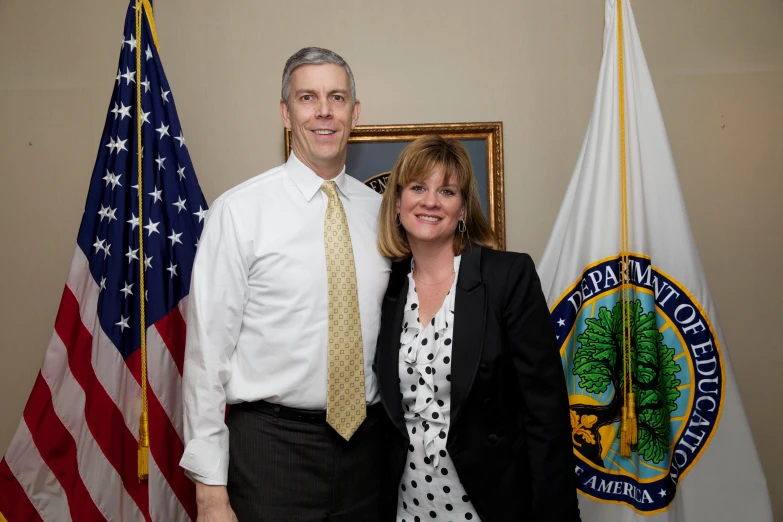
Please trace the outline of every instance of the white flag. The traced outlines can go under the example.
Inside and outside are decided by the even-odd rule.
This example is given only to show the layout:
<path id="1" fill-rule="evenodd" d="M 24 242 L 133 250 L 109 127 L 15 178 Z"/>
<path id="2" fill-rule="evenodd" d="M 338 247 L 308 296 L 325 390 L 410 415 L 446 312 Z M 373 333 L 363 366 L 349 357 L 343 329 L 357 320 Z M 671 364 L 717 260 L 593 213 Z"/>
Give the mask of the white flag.
<path id="1" fill-rule="evenodd" d="M 584 522 L 655 521 L 772 521 L 769 493 L 737 387 L 716 312 L 689 225 L 663 121 L 628 0 L 607 0 L 603 57 L 593 112 L 574 173 L 538 271 L 551 310 L 569 390 L 576 473 L 579 477 L 580 505 Z M 627 452 L 620 449 L 624 407 L 630 411 L 632 402 L 635 408 L 637 441 L 629 440 Z"/>

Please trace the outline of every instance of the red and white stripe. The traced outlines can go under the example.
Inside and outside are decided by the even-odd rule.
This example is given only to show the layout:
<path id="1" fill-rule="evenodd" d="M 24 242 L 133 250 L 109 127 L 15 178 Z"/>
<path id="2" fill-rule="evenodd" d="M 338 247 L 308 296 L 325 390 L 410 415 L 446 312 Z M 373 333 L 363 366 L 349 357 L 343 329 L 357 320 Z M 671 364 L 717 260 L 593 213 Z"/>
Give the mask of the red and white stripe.
<path id="1" fill-rule="evenodd" d="M 101 288 L 93 281 L 85 254 L 77 246 L 59 309 L 54 331 L 23 416 L 5 457 L 0 463 L 0 513 L 10 522 L 44 521 L 185 522 L 196 518 L 194 487 L 177 464 L 184 450 L 182 439 L 181 379 L 185 339 L 184 302 L 147 331 L 148 403 L 150 434 L 149 481 L 139 483 L 137 476 L 137 454 L 139 415 L 141 411 L 140 349 L 125 360 L 102 330 L 97 317 L 97 303 Z"/>

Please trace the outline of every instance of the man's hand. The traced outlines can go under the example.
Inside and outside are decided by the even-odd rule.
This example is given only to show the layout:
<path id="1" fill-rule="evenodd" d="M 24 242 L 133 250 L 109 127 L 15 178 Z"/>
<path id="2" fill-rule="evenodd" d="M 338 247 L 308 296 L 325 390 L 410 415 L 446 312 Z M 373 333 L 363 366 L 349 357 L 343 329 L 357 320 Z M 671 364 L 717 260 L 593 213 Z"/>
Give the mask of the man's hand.
<path id="1" fill-rule="evenodd" d="M 196 482 L 196 497 L 198 513 L 197 522 L 238 522 L 236 516 L 230 506 L 227 490 L 225 486 L 216 486 L 206 485 L 202 483 Z"/>

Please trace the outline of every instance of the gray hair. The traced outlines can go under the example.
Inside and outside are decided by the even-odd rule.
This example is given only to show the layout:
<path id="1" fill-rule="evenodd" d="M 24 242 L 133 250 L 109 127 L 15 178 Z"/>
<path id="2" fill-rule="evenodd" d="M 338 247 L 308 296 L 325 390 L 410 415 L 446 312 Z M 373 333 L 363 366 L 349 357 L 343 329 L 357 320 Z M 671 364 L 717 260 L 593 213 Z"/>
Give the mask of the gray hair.
<path id="1" fill-rule="evenodd" d="M 335 64 L 344 68 L 349 78 L 352 103 L 356 103 L 356 96 L 354 76 L 349 66 L 342 57 L 332 51 L 317 47 L 307 47 L 298 51 L 288 59 L 285 65 L 282 80 L 282 88 L 281 95 L 286 104 L 289 104 L 289 99 L 291 83 L 291 76 L 295 69 L 301 66 L 306 65 Z"/>

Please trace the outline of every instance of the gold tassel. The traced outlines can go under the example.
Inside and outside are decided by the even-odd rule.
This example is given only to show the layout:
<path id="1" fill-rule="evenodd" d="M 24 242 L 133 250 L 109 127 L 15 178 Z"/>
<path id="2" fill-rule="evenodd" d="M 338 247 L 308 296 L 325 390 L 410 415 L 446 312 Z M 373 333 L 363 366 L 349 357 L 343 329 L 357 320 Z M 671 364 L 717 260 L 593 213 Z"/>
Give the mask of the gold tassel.
<path id="1" fill-rule="evenodd" d="M 626 457 L 630 457 L 631 453 L 630 449 L 630 445 L 628 437 L 628 422 L 627 409 L 625 405 L 621 409 L 622 413 L 621 430 L 621 436 L 620 455 Z"/>
<path id="2" fill-rule="evenodd" d="M 149 467 L 148 462 L 149 440 L 148 415 L 147 412 L 142 412 L 140 419 L 138 457 L 138 480 L 141 481 L 147 480 Z"/>
<path id="3" fill-rule="evenodd" d="M 628 415 L 628 427 L 629 441 L 630 445 L 636 445 L 638 441 L 637 419 L 635 409 L 635 395 L 632 391 L 627 395 Z"/>

